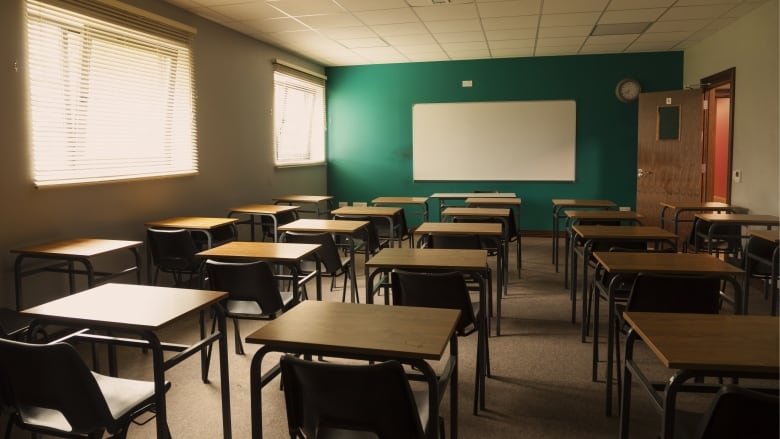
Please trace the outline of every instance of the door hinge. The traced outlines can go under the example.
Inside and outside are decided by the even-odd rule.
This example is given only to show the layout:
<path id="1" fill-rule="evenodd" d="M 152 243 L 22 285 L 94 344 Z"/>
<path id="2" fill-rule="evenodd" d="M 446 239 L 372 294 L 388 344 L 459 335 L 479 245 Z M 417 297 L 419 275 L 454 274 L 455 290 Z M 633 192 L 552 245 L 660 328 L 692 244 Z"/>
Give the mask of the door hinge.
<path id="1" fill-rule="evenodd" d="M 701 101 L 703 102 L 703 110 L 708 110 L 708 102 L 710 101 L 706 100 Z"/>

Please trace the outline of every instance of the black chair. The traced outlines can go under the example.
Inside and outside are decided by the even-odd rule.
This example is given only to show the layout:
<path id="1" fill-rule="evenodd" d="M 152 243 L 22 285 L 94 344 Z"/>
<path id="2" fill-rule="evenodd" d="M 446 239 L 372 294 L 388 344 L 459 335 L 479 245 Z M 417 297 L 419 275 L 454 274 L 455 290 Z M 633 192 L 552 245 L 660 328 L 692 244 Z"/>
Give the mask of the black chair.
<path id="1" fill-rule="evenodd" d="M 43 344 L 32 344 L 0 339 L 0 385 L 11 410 L 11 417 L 6 432 L 6 437 L 10 437 L 13 425 L 27 431 L 60 437 L 102 438 L 105 431 L 117 438 L 125 438 L 131 420 L 144 413 L 154 409 L 155 388 L 153 382 L 110 377 L 91 372 L 73 347 L 65 343 Z M 166 383 L 166 391 L 170 384 Z"/>
<path id="2" fill-rule="evenodd" d="M 21 340 L 25 337 L 29 329 L 29 325 L 32 320 L 32 317 L 27 316 L 9 308 L 0 307 L 0 338 L 8 339 Z"/>
<path id="3" fill-rule="evenodd" d="M 368 365 L 342 364 L 308 361 L 285 355 L 280 359 L 280 365 L 286 405 L 290 438 L 342 438 L 359 439 L 366 438 L 393 439 L 398 438 L 423 439 L 429 422 L 428 392 L 412 392 L 405 371 L 398 361 L 390 361 Z M 439 418 L 440 433 L 443 439 L 443 424 Z"/>
<path id="4" fill-rule="evenodd" d="M 770 394 L 733 385 L 726 385 L 719 390 L 710 406 L 701 419 L 693 437 L 697 439 L 728 439 L 739 438 L 762 439 L 777 439 L 780 435 L 780 410 L 779 399 L 776 393 Z"/>
<path id="5" fill-rule="evenodd" d="M 279 282 L 273 273 L 270 265 L 264 261 L 242 262 L 221 262 L 207 259 L 206 266 L 211 286 L 214 290 L 227 291 L 229 295 L 224 305 L 226 317 L 231 318 L 234 324 L 235 348 L 237 354 L 244 355 L 239 326 L 239 319 L 264 320 L 273 319 L 296 304 L 294 292 L 290 291 L 280 292 L 278 286 Z"/>
<path id="6" fill-rule="evenodd" d="M 737 224 L 717 224 L 713 230 L 712 240 L 708 243 L 707 237 L 710 229 L 711 223 L 695 218 L 688 241 L 688 249 L 690 249 L 695 253 L 708 251 L 708 247 L 711 247 L 713 254 L 718 257 L 723 256 L 724 260 L 738 266 L 742 266 L 743 254 L 741 234 L 741 226 Z"/>
<path id="7" fill-rule="evenodd" d="M 513 208 L 509 208 L 509 215 L 506 224 L 499 218 L 477 219 L 463 219 L 467 222 L 483 222 L 500 223 L 503 227 L 503 239 L 508 245 L 516 242 L 516 267 L 519 279 L 521 277 L 522 259 L 522 238 L 517 229 L 517 224 Z M 483 248 L 487 249 L 492 253 L 499 251 L 496 240 L 489 238 L 481 238 Z M 480 205 L 478 201 L 470 205 L 474 207 L 496 207 L 493 205 Z"/>
<path id="8" fill-rule="evenodd" d="M 197 286 L 202 278 L 202 260 L 195 256 L 198 251 L 196 243 L 189 231 L 182 229 L 165 229 L 147 228 L 147 238 L 152 261 L 155 268 L 155 272 L 152 285 L 157 285 L 159 272 L 170 273 L 174 279 L 175 287 L 188 287 Z"/>
<path id="9" fill-rule="evenodd" d="M 381 218 L 376 218 L 381 221 L 376 221 L 376 226 L 379 237 L 386 240 L 397 241 L 399 247 L 403 247 L 403 242 L 408 240 L 409 247 L 414 247 L 413 238 L 406 219 L 405 211 L 402 207 L 393 217 L 393 222 L 394 230 L 390 230 L 388 220 Z"/>
<path id="10" fill-rule="evenodd" d="M 386 230 L 388 224 L 386 218 L 373 216 L 344 216 L 334 215 L 334 220 L 361 221 L 369 222 L 369 224 L 355 233 L 351 238 L 355 241 L 355 254 L 368 252 L 369 257 L 375 254 L 381 249 L 389 246 L 389 240 L 380 236 L 379 228 L 382 224 Z M 337 236 L 335 239 L 338 246 L 344 249 L 344 253 L 347 254 L 349 250 L 343 236 Z"/>
<path id="11" fill-rule="evenodd" d="M 391 284 L 393 301 L 393 305 L 456 309 L 461 311 L 460 317 L 456 329 L 459 336 L 466 336 L 474 332 L 478 332 L 484 315 L 479 308 L 479 302 L 473 304 L 464 275 L 459 272 L 416 272 L 400 270 L 394 270 L 391 274 Z M 478 347 L 485 347 L 478 350 L 475 383 L 474 411 L 476 415 L 481 395 L 479 388 L 481 372 L 489 375 L 489 351 L 487 334 L 477 334 L 482 337 Z"/>
<path id="12" fill-rule="evenodd" d="M 745 264 L 744 268 L 745 272 L 743 287 L 744 295 L 742 312 L 748 314 L 749 302 L 750 284 L 752 279 L 758 279 L 763 282 L 765 299 L 771 296 L 770 305 L 770 314 L 774 316 L 778 314 L 778 291 L 777 276 L 780 271 L 780 267 L 776 258 L 776 252 L 778 252 L 778 244 L 764 239 L 750 238 L 745 249 Z"/>
<path id="13" fill-rule="evenodd" d="M 721 279 L 717 276 L 643 274 L 641 273 L 636 276 L 626 303 L 615 303 L 614 347 L 618 381 L 618 395 L 621 395 L 620 338 L 620 333 L 624 332 L 626 324 L 623 318 L 623 311 L 675 313 L 713 314 L 719 313 L 721 301 Z"/>
<path id="14" fill-rule="evenodd" d="M 263 239 L 268 238 L 272 241 L 278 240 L 278 236 L 274 236 L 274 225 L 271 219 L 265 216 L 261 216 L 260 222 Z M 277 223 L 277 226 L 282 226 L 298 219 L 299 218 L 298 214 L 295 210 L 291 210 L 278 213 L 275 215 Z"/>
<path id="15" fill-rule="evenodd" d="M 342 294 L 342 301 L 346 301 L 346 291 L 347 281 L 351 280 L 351 301 L 358 301 L 356 285 L 352 276 L 353 267 L 350 257 L 341 255 L 332 234 L 326 232 L 318 233 L 312 233 L 294 232 L 288 231 L 283 234 L 284 241 L 292 243 L 298 243 L 319 244 L 320 248 L 316 252 L 320 260 L 320 267 L 321 274 L 332 277 L 331 290 L 333 289 L 334 283 L 336 278 L 343 275 L 344 279 Z M 317 269 L 315 259 L 307 259 L 302 261 L 301 272 L 312 272 Z"/>

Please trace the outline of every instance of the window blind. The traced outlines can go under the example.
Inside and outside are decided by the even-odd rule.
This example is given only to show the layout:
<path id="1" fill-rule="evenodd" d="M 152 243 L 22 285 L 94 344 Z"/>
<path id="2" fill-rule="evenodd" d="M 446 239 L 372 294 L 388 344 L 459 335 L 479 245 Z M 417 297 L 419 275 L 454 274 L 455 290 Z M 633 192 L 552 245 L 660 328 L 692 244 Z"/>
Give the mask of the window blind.
<path id="1" fill-rule="evenodd" d="M 113 1 L 59 0 L 27 0 L 28 52 L 34 183 L 38 186 L 45 186 L 190 174 L 197 172 L 196 127 L 191 47 L 192 30 L 183 25 L 177 26 L 165 19 L 155 20 L 155 16 Z"/>
<path id="2" fill-rule="evenodd" d="M 325 162 L 325 77 L 312 72 L 308 72 L 277 61 L 274 65 L 274 91 L 275 165 L 284 165 L 316 164 Z"/>

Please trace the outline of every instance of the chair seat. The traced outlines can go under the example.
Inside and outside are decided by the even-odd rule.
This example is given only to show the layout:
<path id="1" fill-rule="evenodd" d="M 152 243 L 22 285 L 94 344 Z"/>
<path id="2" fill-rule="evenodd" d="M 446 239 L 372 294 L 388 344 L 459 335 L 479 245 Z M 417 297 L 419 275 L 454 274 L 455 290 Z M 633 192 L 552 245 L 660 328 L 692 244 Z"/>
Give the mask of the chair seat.
<path id="1" fill-rule="evenodd" d="M 270 315 L 264 312 L 257 301 L 233 300 L 228 300 L 226 306 L 227 311 L 229 315 L 238 315 L 250 317 L 254 316 L 258 317 Z M 294 298 L 294 293 L 291 291 L 282 291 L 280 294 L 285 308 L 287 308 Z"/>

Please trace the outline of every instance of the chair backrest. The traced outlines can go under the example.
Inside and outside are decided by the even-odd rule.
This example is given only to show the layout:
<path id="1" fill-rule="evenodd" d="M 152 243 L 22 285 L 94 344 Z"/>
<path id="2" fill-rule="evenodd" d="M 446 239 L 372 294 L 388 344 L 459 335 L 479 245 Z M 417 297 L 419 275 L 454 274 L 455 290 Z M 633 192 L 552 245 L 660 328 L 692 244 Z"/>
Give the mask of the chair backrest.
<path id="1" fill-rule="evenodd" d="M 402 366 L 395 360 L 370 365 L 339 364 L 302 360 L 285 354 L 280 360 L 280 364 L 287 411 L 288 424 L 291 436 L 297 435 L 309 438 L 321 437 L 329 430 L 348 430 L 374 433 L 379 439 L 410 438 L 425 438 L 423 428 L 413 394 Z"/>
<path id="2" fill-rule="evenodd" d="M 113 420 L 107 404 L 95 378 L 74 348 L 66 343 L 42 344 L 31 344 L 8 340 L 0 339 L 0 384 L 6 389 L 8 402 L 24 421 L 26 415 L 35 414 L 36 410 L 61 412 L 64 429 L 72 429 L 73 433 L 83 434 L 99 431 L 111 425 Z"/>
<path id="3" fill-rule="evenodd" d="M 727 439 L 736 438 L 767 439 L 777 439 L 780 435 L 780 421 L 779 417 L 780 409 L 778 394 L 772 395 L 733 385 L 722 386 L 712 404 L 703 417 L 695 437 L 699 439 Z"/>
<path id="4" fill-rule="evenodd" d="M 251 301 L 256 302 L 262 310 L 263 314 L 272 315 L 282 311 L 284 307 L 284 303 L 277 285 L 276 279 L 269 264 L 265 261 L 239 262 L 226 262 L 207 260 L 206 264 L 212 288 L 221 291 L 227 291 L 229 295 L 228 300 Z"/>
<path id="5" fill-rule="evenodd" d="M 325 268 L 328 273 L 336 273 L 344 268 L 338 249 L 332 234 L 327 232 L 315 233 L 289 232 L 285 232 L 284 237 L 284 241 L 292 243 L 298 243 L 321 244 L 316 252 Z"/>
<path id="6" fill-rule="evenodd" d="M 427 244 L 428 248 L 447 249 L 480 249 L 484 248 L 479 235 L 470 234 L 460 235 L 449 235 L 429 234 Z"/>
<path id="7" fill-rule="evenodd" d="M 461 272 L 416 272 L 400 270 L 394 270 L 391 274 L 391 281 L 393 305 L 456 309 L 461 311 L 456 330 L 461 335 L 472 332 L 478 328 L 473 307 L 466 280 Z"/>
<path id="8" fill-rule="evenodd" d="M 627 311 L 718 314 L 720 305 L 720 279 L 715 276 L 652 275 L 640 273 L 634 281 L 626 306 Z"/>
<path id="9" fill-rule="evenodd" d="M 201 262 L 194 256 L 198 251 L 195 243 L 190 232 L 184 229 L 165 229 L 147 228 L 147 239 L 152 258 L 152 262 L 159 268 L 164 271 L 169 270 L 194 270 Z"/>
<path id="10" fill-rule="evenodd" d="M 358 217 L 354 216 L 345 217 L 337 215 L 334 215 L 334 219 L 340 220 L 359 221 L 364 221 L 369 223 L 366 226 L 355 233 L 352 238 L 363 242 L 363 245 L 368 245 L 368 252 L 372 255 L 382 248 L 382 242 L 380 241 L 379 228 L 383 224 L 387 229 L 387 221 L 384 217 L 370 216 L 362 216 Z"/>

